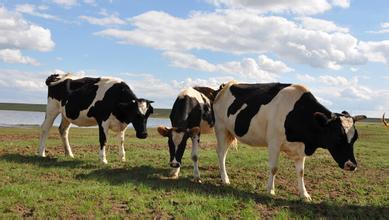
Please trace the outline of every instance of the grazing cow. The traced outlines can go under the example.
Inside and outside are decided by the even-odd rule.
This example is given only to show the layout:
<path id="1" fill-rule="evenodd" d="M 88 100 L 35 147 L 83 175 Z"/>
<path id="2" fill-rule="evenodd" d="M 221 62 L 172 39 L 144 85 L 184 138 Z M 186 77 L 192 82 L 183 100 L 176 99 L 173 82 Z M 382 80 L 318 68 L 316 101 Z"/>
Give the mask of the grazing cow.
<path id="1" fill-rule="evenodd" d="M 200 133 L 207 133 L 211 131 L 214 124 L 214 119 L 212 111 L 211 104 L 216 94 L 216 91 L 210 88 L 204 87 L 194 87 L 192 88 L 188 88 L 180 92 L 173 106 L 170 117 L 172 128 L 161 126 L 158 128 L 158 132 L 164 137 L 168 137 L 168 141 L 170 156 L 170 166 L 173 168 L 171 174 L 171 178 L 178 178 L 180 170 L 182 156 L 183 156 L 186 146 L 187 140 L 191 137 L 192 143 L 192 149 L 191 158 L 194 164 L 194 180 L 201 183 L 198 165 L 198 151 L 200 140 Z"/>
<path id="2" fill-rule="evenodd" d="M 215 119 L 215 131 L 217 138 L 217 151 L 222 181 L 226 184 L 230 182 L 226 172 L 225 163 L 228 146 L 237 139 L 242 142 L 254 146 L 268 146 L 270 174 L 267 190 L 270 194 L 274 194 L 274 183 L 280 151 L 284 151 L 294 161 L 298 179 L 299 195 L 307 200 L 312 200 L 306 190 L 303 179 L 305 157 L 313 154 L 318 147 L 328 149 L 333 158 L 342 169 L 353 171 L 358 167 L 353 152 L 353 145 L 359 136 L 353 124 L 359 120 L 366 118 L 366 116 L 359 116 L 351 117 L 346 111 L 339 114 L 333 113 L 319 103 L 308 89 L 301 85 L 273 83 L 265 84 L 239 84 L 235 82 L 228 82 L 218 94 L 213 104 Z"/>
<path id="3" fill-rule="evenodd" d="M 382 117 L 382 121 L 385 127 L 389 128 L 389 124 L 387 121 L 386 123 L 385 116 L 385 112 Z"/>
<path id="4" fill-rule="evenodd" d="M 79 77 L 69 74 L 55 74 L 48 77 L 46 81 L 48 88 L 48 101 L 45 119 L 41 127 L 39 155 L 45 157 L 45 143 L 49 130 L 52 125 L 55 118 L 60 114 L 62 115 L 62 120 L 59 127 L 59 131 L 65 150 L 65 154 L 74 157 L 68 140 L 68 132 L 71 124 L 82 126 L 91 126 L 98 125 L 99 131 L 100 150 L 99 157 L 103 163 L 107 163 L 105 152 L 105 147 L 109 129 L 119 133 L 121 142 L 119 154 L 122 161 L 125 161 L 124 136 L 128 124 L 132 123 L 136 131 L 136 137 L 143 139 L 147 137 L 146 123 L 149 115 L 153 113 L 152 101 L 137 98 L 127 84 L 119 79 L 104 77 L 99 78 L 83 77 Z"/>

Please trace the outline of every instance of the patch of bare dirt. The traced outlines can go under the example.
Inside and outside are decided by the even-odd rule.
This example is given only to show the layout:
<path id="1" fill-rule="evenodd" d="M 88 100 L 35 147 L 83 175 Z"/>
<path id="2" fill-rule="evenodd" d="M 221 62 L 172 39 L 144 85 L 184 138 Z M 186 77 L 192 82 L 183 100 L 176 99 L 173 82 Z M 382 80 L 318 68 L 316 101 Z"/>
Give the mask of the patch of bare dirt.
<path id="1" fill-rule="evenodd" d="M 28 208 L 20 204 L 16 204 L 10 208 L 10 211 L 14 213 L 16 213 L 23 217 L 24 218 L 32 217 L 34 213 L 34 208 Z"/>

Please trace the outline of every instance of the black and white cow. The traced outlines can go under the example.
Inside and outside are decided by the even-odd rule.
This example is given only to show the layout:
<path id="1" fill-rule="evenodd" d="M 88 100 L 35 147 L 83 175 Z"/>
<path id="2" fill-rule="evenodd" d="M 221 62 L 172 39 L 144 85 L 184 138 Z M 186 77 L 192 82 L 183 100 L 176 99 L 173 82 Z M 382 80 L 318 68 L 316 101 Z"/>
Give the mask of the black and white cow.
<path id="1" fill-rule="evenodd" d="M 170 117 L 172 128 L 161 126 L 158 128 L 158 132 L 164 137 L 168 137 L 168 141 L 170 156 L 170 166 L 173 168 L 171 174 L 171 178 L 178 178 L 180 170 L 181 162 L 186 146 L 187 140 L 191 137 L 192 143 L 192 149 L 191 158 L 194 164 L 194 180 L 200 182 L 200 175 L 198 165 L 198 150 L 200 142 L 200 133 L 210 133 L 214 124 L 214 119 L 212 111 L 211 104 L 216 94 L 216 91 L 207 87 L 194 87 L 192 88 L 188 88 L 180 92 L 173 106 Z"/>
<path id="2" fill-rule="evenodd" d="M 45 144 L 49 130 L 58 114 L 62 114 L 62 120 L 59 127 L 59 131 L 64 147 L 66 156 L 74 157 L 68 139 L 68 132 L 71 124 L 82 126 L 93 126 L 98 125 L 99 129 L 100 152 L 99 157 L 103 163 L 107 164 L 105 149 L 109 129 L 119 133 L 121 142 L 119 154 L 122 161 L 125 161 L 124 136 L 128 124 L 132 123 L 136 131 L 136 137 L 143 139 L 147 137 L 146 123 L 148 118 L 153 112 L 152 102 L 145 99 L 138 99 L 126 83 L 119 79 L 104 77 L 97 78 L 85 77 L 77 77 L 71 74 L 55 74 L 48 77 L 46 81 L 48 88 L 48 101 L 45 119 L 41 127 L 39 154 L 45 158 Z"/>
<path id="3" fill-rule="evenodd" d="M 313 154 L 318 147 L 328 149 L 333 158 L 342 169 L 353 171 L 358 167 L 353 152 L 353 145 L 359 136 L 353 124 L 359 120 L 366 118 L 366 116 L 359 116 L 351 117 L 346 111 L 339 114 L 333 113 L 319 103 L 308 89 L 301 85 L 273 83 L 265 84 L 239 84 L 235 82 L 228 82 L 218 94 L 213 104 L 215 119 L 215 131 L 217 138 L 217 151 L 222 181 L 226 184 L 230 182 L 226 172 L 225 163 L 228 146 L 237 140 L 252 146 L 268 146 L 269 152 L 269 159 L 270 175 L 267 187 L 269 193 L 274 194 L 274 182 L 278 164 L 279 152 L 284 151 L 294 161 L 298 179 L 299 195 L 307 200 L 312 200 L 306 190 L 303 178 L 305 157 Z"/>

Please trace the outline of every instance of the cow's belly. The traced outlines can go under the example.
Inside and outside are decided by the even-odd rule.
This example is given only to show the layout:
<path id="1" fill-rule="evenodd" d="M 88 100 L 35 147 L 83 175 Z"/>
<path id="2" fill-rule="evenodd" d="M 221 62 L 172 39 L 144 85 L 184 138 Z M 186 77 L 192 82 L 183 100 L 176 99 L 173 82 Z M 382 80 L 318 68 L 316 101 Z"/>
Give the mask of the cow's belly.
<path id="1" fill-rule="evenodd" d="M 66 109 L 62 108 L 62 117 L 63 117 L 73 124 L 77 125 L 78 126 L 93 126 L 97 125 L 97 122 L 95 118 L 93 117 L 89 117 L 88 118 L 87 113 L 89 109 L 81 111 L 78 117 L 75 119 L 68 118 L 66 115 L 65 110 Z"/>

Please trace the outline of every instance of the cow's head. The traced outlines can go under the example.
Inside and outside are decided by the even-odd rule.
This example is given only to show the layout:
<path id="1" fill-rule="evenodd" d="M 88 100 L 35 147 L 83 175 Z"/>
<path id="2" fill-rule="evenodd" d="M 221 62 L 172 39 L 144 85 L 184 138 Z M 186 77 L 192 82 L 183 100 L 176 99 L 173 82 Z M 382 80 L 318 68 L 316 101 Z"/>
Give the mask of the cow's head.
<path id="1" fill-rule="evenodd" d="M 134 128 L 136 132 L 136 137 L 139 138 L 143 139 L 147 137 L 147 120 L 149 116 L 153 113 L 153 108 L 150 104 L 154 102 L 144 99 L 135 99 L 125 103 L 121 103 L 122 112 L 124 113 L 125 121 L 129 123 L 132 123 Z"/>
<path id="2" fill-rule="evenodd" d="M 354 151 L 353 146 L 358 137 L 358 133 L 355 127 L 355 122 L 367 118 L 363 115 L 360 115 L 352 117 L 346 112 L 344 111 L 340 114 L 332 114 L 331 117 L 327 117 L 324 113 L 318 112 L 314 113 L 314 116 L 319 125 L 323 128 L 323 141 L 328 149 L 334 160 L 338 163 L 339 167 L 346 170 L 353 171 L 357 168 L 357 162 L 354 155 Z"/>
<path id="3" fill-rule="evenodd" d="M 168 142 L 170 157 L 170 166 L 173 168 L 178 168 L 181 166 L 181 162 L 186 146 L 188 138 L 192 137 L 199 134 L 200 132 L 200 128 L 198 127 L 189 128 L 185 129 L 177 128 L 169 128 L 163 126 L 157 127 L 159 128 L 157 129 L 161 136 L 168 137 Z"/>

